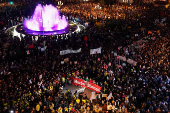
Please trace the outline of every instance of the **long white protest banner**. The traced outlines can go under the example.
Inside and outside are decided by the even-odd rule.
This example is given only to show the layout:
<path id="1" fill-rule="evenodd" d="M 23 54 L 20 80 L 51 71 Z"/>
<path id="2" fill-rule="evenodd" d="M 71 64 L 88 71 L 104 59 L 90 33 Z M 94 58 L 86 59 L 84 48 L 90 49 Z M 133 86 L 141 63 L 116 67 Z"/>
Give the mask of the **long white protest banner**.
<path id="1" fill-rule="evenodd" d="M 60 50 L 60 55 L 64 55 L 73 53 L 77 53 L 81 52 L 81 47 L 80 49 L 74 50 L 69 49 L 61 51 Z"/>
<path id="2" fill-rule="evenodd" d="M 137 62 L 131 59 L 128 59 L 127 61 L 128 63 L 133 65 L 134 66 L 138 65 L 137 64 Z"/>
<path id="3" fill-rule="evenodd" d="M 138 65 L 137 64 L 137 62 L 132 59 L 130 59 L 128 58 L 127 60 L 125 56 L 121 56 L 117 55 L 117 53 L 115 52 L 111 52 L 114 53 L 114 57 L 116 53 L 116 57 L 116 58 L 124 61 L 134 66 Z"/>
<path id="4" fill-rule="evenodd" d="M 126 57 L 117 55 L 120 57 L 117 57 L 121 60 L 126 61 Z"/>
<path id="5" fill-rule="evenodd" d="M 101 53 L 101 47 L 94 49 L 90 49 L 90 56 L 92 54 L 96 54 Z"/>

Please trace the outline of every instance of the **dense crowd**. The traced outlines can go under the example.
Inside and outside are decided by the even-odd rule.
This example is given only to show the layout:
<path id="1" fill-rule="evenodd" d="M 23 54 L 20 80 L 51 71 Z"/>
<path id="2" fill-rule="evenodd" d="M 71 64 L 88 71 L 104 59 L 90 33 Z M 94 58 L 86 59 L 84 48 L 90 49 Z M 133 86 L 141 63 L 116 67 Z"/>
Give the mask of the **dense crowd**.
<path id="1" fill-rule="evenodd" d="M 91 3 L 81 3 L 83 4 L 76 5 L 76 6 L 72 4 L 64 6 L 61 6 L 61 12 L 70 12 L 72 14 L 80 15 L 85 17 L 87 21 L 88 20 L 95 19 L 95 20 L 104 18 L 105 19 L 123 19 L 127 18 L 126 16 L 127 14 L 130 18 L 130 15 L 133 15 L 133 18 L 130 19 L 136 19 L 135 16 L 138 16 L 139 12 L 141 12 L 142 8 L 138 6 L 127 6 L 115 5 L 108 7 L 109 6 L 105 7 L 104 6 L 104 10 L 103 10 L 103 6 L 99 4 Z"/>
<path id="2" fill-rule="evenodd" d="M 106 26 L 102 29 L 93 22 L 90 22 L 87 28 L 79 33 L 74 33 L 68 36 L 68 40 L 59 36 L 45 36 L 47 37 L 38 36 L 38 40 L 34 40 L 29 34 L 20 39 L 4 33 L 4 29 L 0 31 L 0 108 L 1 112 L 9 112 L 13 110 L 17 113 L 32 113 L 36 112 L 49 113 L 78 112 L 76 113 L 101 112 L 134 112 L 138 113 L 146 112 L 150 113 L 155 112 L 167 113 L 170 109 L 169 98 L 170 89 L 169 62 L 169 32 L 168 28 L 160 28 L 153 24 L 155 17 L 160 14 L 152 13 L 158 9 L 153 9 L 148 12 L 148 9 L 139 8 L 131 6 L 132 11 L 130 15 L 131 20 L 125 20 L 123 9 L 123 6 L 115 6 L 114 10 L 105 8 L 105 12 L 104 15 L 106 18 L 119 19 L 120 24 L 113 27 Z M 80 78 L 94 83 L 102 87 L 101 91 L 97 97 L 92 101 L 85 95 L 79 94 L 78 96 L 67 89 L 65 93 L 62 92 L 66 85 L 70 85 L 70 81 L 71 77 Z M 79 18 L 82 20 L 87 21 L 97 18 L 102 16 L 102 11 L 99 9 L 93 9 L 95 4 L 83 4 L 79 5 L 69 5 L 61 7 L 60 9 L 63 14 L 67 14 L 67 16 Z M 34 6 L 31 6 L 22 10 L 23 7 L 16 7 L 12 10 L 7 10 L 5 17 L 2 12 L 1 19 L 7 28 L 20 22 L 23 15 L 30 16 L 29 8 Z M 60 50 L 71 49 L 75 50 L 81 48 L 82 48 L 82 52 L 74 54 L 60 55 Z M 124 61 L 118 59 L 116 54 L 132 59 L 137 62 L 137 65 L 132 65 Z M 102 53 L 98 54 L 90 55 L 90 49 L 99 48 L 97 47 L 102 47 Z M 112 97 L 108 100 L 104 97 L 102 98 L 102 94 L 108 94 L 112 93 Z M 150 31 L 146 28 L 141 31 L 141 27 L 151 26 Z M 44 47 L 44 40 L 47 47 L 45 51 L 40 50 Z M 64 64 L 60 63 L 65 59 L 69 59 Z M 121 15 L 121 18 L 116 18 L 116 15 Z M 79 11 L 83 8 L 83 12 Z M 132 28 L 127 28 L 129 26 Z"/>

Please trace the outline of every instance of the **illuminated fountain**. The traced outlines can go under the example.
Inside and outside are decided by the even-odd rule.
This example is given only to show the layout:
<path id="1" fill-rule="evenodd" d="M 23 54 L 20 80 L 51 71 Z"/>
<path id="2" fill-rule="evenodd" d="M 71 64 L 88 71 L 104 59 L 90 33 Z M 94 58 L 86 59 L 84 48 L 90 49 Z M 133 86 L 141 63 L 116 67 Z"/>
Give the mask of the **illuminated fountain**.
<path id="1" fill-rule="evenodd" d="M 37 31 L 53 31 L 65 29 L 67 26 L 68 28 L 68 23 L 64 15 L 63 16 L 61 19 L 60 16 L 59 12 L 57 8 L 51 5 L 40 6 L 42 5 L 40 4 L 38 4 L 35 9 L 34 13 L 32 17 L 33 18 L 25 21 L 24 22 L 24 28 L 26 28 L 30 30 Z"/>
<path id="2" fill-rule="evenodd" d="M 38 4 L 35 9 L 34 13 L 31 18 L 32 19 L 26 19 L 21 23 L 17 25 L 11 27 L 6 30 L 6 33 L 10 32 L 14 36 L 20 37 L 21 35 L 24 36 L 28 34 L 31 35 L 64 35 L 62 34 L 68 35 L 70 31 L 71 32 L 73 33 L 75 32 L 79 32 L 84 29 L 84 26 L 78 23 L 74 22 L 70 21 L 72 20 L 67 21 L 65 16 L 63 14 L 62 18 L 61 16 L 58 9 L 55 7 L 51 5 L 47 5 L 43 6 L 39 4 Z"/>

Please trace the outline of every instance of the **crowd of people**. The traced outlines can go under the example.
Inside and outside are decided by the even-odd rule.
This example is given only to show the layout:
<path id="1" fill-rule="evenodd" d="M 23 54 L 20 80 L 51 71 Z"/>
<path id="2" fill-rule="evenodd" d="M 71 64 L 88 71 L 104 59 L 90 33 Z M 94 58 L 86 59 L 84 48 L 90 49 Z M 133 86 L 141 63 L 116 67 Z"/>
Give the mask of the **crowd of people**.
<path id="1" fill-rule="evenodd" d="M 128 20 L 122 6 L 114 6 L 114 8 L 105 9 L 104 17 L 109 18 L 116 19 L 121 23 L 112 27 L 106 26 L 102 28 L 102 29 L 90 20 L 102 18 L 102 9 L 94 9 L 96 4 L 90 4 L 73 5 L 73 4 L 60 7 L 61 12 L 74 18 L 75 17 L 81 20 L 90 22 L 87 28 L 79 33 L 74 33 L 68 36 L 68 40 L 59 36 L 38 36 L 38 40 L 34 40 L 30 34 L 20 39 L 4 33 L 4 29 L 0 31 L 0 112 L 9 112 L 13 111 L 17 113 L 32 113 L 36 112 L 49 113 L 60 113 L 75 112 L 79 113 L 98 112 L 125 112 L 123 113 L 130 112 L 141 113 L 146 112 L 150 113 L 154 112 L 167 113 L 170 109 L 170 103 L 169 96 L 170 92 L 169 49 L 170 49 L 169 42 L 169 29 L 163 26 L 161 29 L 154 24 L 154 19 L 161 15 L 153 13 L 157 8 L 148 10 L 148 8 L 139 8 L 132 5 Z M 94 83 L 101 86 L 101 91 L 95 100 L 91 100 L 85 95 L 79 94 L 78 96 L 67 89 L 65 93 L 63 91 L 66 85 L 70 85 L 71 77 L 80 78 Z M 20 6 L 9 10 L 1 14 L 1 20 L 6 28 L 21 22 L 22 16 L 30 16 L 31 12 L 29 8 L 37 5 L 30 5 L 28 8 Z M 60 55 L 60 50 L 71 49 L 76 50 L 82 48 L 81 52 L 74 54 Z M 137 65 L 133 65 L 124 61 L 119 59 L 117 55 L 132 59 L 137 62 Z M 103 48 L 101 54 L 90 55 L 90 49 L 98 48 L 99 47 Z M 113 94 L 110 99 L 100 96 L 103 94 Z M 44 47 L 44 40 L 47 47 L 45 51 L 40 50 Z M 150 26 L 149 33 L 146 26 Z M 114 15 L 120 15 L 119 19 Z M 65 60 L 64 64 L 60 62 Z"/>
<path id="2" fill-rule="evenodd" d="M 91 3 L 81 3 L 83 4 L 75 5 L 77 6 L 70 4 L 71 5 L 61 6 L 61 12 L 70 12 L 72 14 L 80 15 L 85 17 L 87 21 L 88 20 L 94 19 L 95 20 L 99 19 L 100 20 L 104 18 L 105 19 L 123 19 L 127 18 L 126 15 L 129 14 L 129 18 L 131 14 L 135 18 L 131 18 L 132 19 L 136 19 L 135 16 L 138 16 L 139 12 L 142 10 L 141 6 L 134 6 L 136 5 L 132 6 L 118 5 L 108 6 L 110 7 L 104 7 L 104 11 L 103 8 L 103 6 L 99 4 Z"/>

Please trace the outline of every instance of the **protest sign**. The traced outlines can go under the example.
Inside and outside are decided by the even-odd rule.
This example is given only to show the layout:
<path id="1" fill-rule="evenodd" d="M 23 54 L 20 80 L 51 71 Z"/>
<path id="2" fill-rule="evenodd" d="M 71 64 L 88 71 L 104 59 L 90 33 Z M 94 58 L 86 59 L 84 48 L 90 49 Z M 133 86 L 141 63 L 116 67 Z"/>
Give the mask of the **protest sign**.
<path id="1" fill-rule="evenodd" d="M 27 52 L 27 56 L 28 55 L 30 54 L 29 50 L 25 52 Z"/>
<path id="2" fill-rule="evenodd" d="M 73 53 L 77 53 L 81 52 L 81 47 L 80 49 L 74 50 L 69 49 L 61 51 L 60 50 L 60 55 L 64 55 Z"/>
<path id="3" fill-rule="evenodd" d="M 95 54 L 101 53 L 101 47 L 94 49 L 90 49 L 90 55 Z"/>
<path id="4" fill-rule="evenodd" d="M 138 65 L 137 64 L 137 62 L 133 61 L 135 60 L 129 59 L 127 61 L 128 63 L 133 65 L 134 66 Z"/>
<path id="5" fill-rule="evenodd" d="M 61 64 L 64 64 L 64 61 L 61 61 Z"/>
<path id="6" fill-rule="evenodd" d="M 82 79 L 74 78 L 72 78 L 72 84 L 75 85 L 76 85 L 87 88 L 88 89 L 95 91 L 97 93 L 99 93 L 101 89 L 101 87 L 93 83 L 88 82 Z"/>

